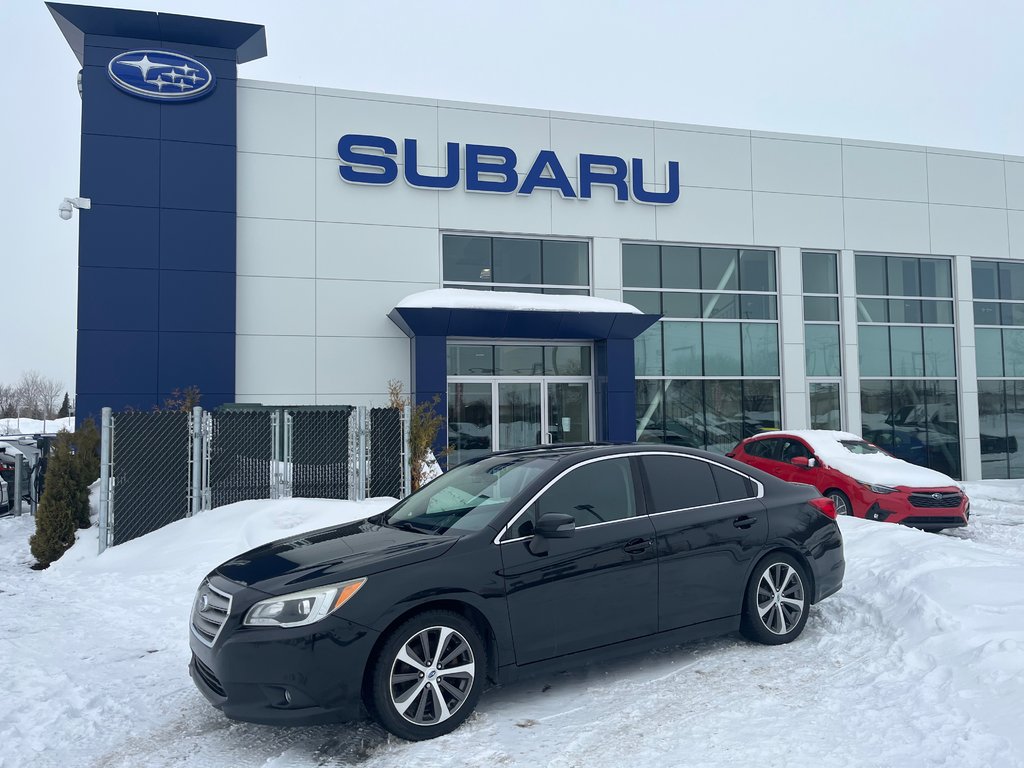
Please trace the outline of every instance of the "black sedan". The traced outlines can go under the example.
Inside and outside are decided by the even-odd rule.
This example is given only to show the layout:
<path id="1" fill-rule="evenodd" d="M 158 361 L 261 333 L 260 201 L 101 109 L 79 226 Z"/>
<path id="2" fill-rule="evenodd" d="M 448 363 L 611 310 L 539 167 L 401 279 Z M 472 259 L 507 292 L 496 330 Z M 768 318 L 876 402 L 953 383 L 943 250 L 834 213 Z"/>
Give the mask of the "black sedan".
<path id="1" fill-rule="evenodd" d="M 655 647 L 738 630 L 757 643 L 778 644 L 794 640 L 802 632 L 811 605 L 840 589 L 844 572 L 843 543 L 831 504 L 809 486 L 790 484 L 727 458 L 691 449 L 645 445 L 594 445 L 520 450 L 490 455 L 459 466 L 377 517 L 267 544 L 221 565 L 199 587 L 191 618 L 192 679 L 209 701 L 233 719 L 272 724 L 310 724 L 357 718 L 363 704 L 390 732 L 412 741 L 435 737 L 455 729 L 473 711 L 486 679 L 504 682 L 524 674 L 567 667 L 627 651 Z"/>

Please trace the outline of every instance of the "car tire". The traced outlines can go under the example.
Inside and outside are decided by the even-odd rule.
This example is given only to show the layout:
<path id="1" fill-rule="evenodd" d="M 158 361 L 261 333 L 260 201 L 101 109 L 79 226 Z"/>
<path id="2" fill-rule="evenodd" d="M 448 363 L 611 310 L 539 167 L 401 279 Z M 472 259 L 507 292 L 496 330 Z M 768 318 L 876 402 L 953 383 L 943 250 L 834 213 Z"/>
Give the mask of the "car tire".
<path id="1" fill-rule="evenodd" d="M 369 710 L 382 726 L 396 736 L 411 741 L 431 739 L 452 732 L 473 713 L 483 687 L 487 671 L 486 645 L 477 627 L 462 615 L 451 611 L 436 610 L 415 615 L 389 633 L 375 658 L 368 695 Z"/>
<path id="2" fill-rule="evenodd" d="M 832 501 L 835 507 L 837 516 L 840 515 L 853 517 L 854 515 L 851 502 L 846 494 L 837 489 L 829 489 L 824 495 Z"/>
<path id="3" fill-rule="evenodd" d="M 810 607 L 810 584 L 803 566 L 793 557 L 782 552 L 775 552 L 763 558 L 754 569 L 746 590 L 741 627 L 741 632 L 747 639 L 764 644 L 775 645 L 789 643 L 800 635 L 806 623 Z"/>

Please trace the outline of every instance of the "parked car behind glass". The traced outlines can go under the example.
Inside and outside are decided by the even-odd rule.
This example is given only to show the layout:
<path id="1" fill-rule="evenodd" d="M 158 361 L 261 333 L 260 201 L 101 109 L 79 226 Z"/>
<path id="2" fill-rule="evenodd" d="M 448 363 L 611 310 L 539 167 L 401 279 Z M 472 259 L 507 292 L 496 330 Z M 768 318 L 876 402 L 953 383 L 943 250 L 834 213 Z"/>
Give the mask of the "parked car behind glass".
<path id="1" fill-rule="evenodd" d="M 200 691 L 229 717 L 261 723 L 307 724 L 354 718 L 364 705 L 392 734 L 417 741 L 452 731 L 472 713 L 486 678 L 504 682 L 524 674 L 598 660 L 626 649 L 650 648 L 739 629 L 751 640 L 772 645 L 793 641 L 802 631 L 812 604 L 840 589 L 844 572 L 843 545 L 832 504 L 808 486 L 791 485 L 731 459 L 666 445 L 540 447 L 495 454 L 460 465 L 379 516 L 270 543 L 232 559 L 211 572 L 198 589 L 191 618 L 192 678 Z"/>

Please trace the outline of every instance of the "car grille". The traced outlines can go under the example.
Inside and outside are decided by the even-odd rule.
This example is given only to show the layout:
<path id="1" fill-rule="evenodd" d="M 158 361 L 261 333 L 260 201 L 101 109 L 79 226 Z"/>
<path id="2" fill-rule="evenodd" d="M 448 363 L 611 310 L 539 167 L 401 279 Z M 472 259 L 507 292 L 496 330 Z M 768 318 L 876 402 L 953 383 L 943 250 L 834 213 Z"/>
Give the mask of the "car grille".
<path id="1" fill-rule="evenodd" d="M 231 603 L 230 595 L 212 586 L 209 581 L 205 579 L 197 592 L 192 611 L 191 622 L 192 631 L 199 640 L 208 646 L 213 646 L 229 614 Z"/>
<path id="2" fill-rule="evenodd" d="M 903 519 L 901 522 L 906 525 L 911 527 L 921 525 L 940 525 L 961 526 L 965 524 L 965 518 L 958 516 L 914 516 Z"/>
<path id="3" fill-rule="evenodd" d="M 209 689 L 219 696 L 226 698 L 226 692 L 218 679 L 212 670 L 193 654 L 192 660 L 196 673 Z"/>
<path id="4" fill-rule="evenodd" d="M 960 493 L 952 492 L 947 493 L 912 493 L 909 497 L 910 502 L 914 507 L 923 508 L 954 508 L 959 507 L 964 497 Z"/>

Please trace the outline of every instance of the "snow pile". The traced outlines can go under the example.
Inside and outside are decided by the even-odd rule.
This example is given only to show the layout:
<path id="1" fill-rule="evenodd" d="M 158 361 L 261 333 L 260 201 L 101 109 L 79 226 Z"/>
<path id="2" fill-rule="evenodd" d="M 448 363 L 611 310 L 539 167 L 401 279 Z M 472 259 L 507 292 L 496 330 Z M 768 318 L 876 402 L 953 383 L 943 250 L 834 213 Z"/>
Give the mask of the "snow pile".
<path id="1" fill-rule="evenodd" d="M 812 448 L 817 456 L 829 466 L 852 477 L 860 482 L 914 488 L 928 488 L 957 487 L 957 482 L 945 474 L 901 460 L 885 453 L 855 454 L 842 445 L 840 441 L 863 441 L 861 437 L 847 432 L 823 430 L 791 430 L 780 433 L 773 431 L 773 435 L 793 435 L 804 439 Z"/>
<path id="2" fill-rule="evenodd" d="M 971 526 L 941 535 L 858 519 L 842 518 L 848 572 L 843 590 L 813 608 L 804 636 L 788 646 L 765 647 L 727 636 L 486 690 L 475 714 L 461 729 L 439 740 L 414 744 L 393 740 L 369 722 L 298 729 L 234 723 L 209 706 L 188 679 L 188 616 L 195 588 L 208 569 L 239 552 L 269 540 L 377 513 L 392 501 L 279 500 L 245 502 L 203 513 L 96 556 L 96 529 L 86 530 L 71 551 L 46 572 L 28 570 L 31 518 L 0 519 L 0 663 L 6 688 L 0 703 L 0 763 L 4 768 L 261 766 L 272 768 L 359 764 L 371 768 L 459 763 L 466 766 L 737 766 L 938 766 L 984 768 L 1024 766 L 1024 733 L 1018 725 L 1024 683 L 1024 482 L 967 483 L 973 510 Z"/>
<path id="3" fill-rule="evenodd" d="M 447 288 L 424 291 L 406 297 L 397 303 L 396 308 L 435 308 L 544 311 L 556 311 L 642 314 L 639 309 L 623 302 L 591 296 L 559 295 L 496 291 L 483 291 Z"/>
<path id="4" fill-rule="evenodd" d="M 8 418 L 0 419 L 0 435 L 20 435 L 55 434 L 63 429 L 75 431 L 74 417 L 56 419 L 40 420 L 24 418 Z"/>

